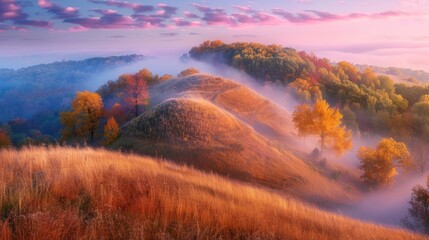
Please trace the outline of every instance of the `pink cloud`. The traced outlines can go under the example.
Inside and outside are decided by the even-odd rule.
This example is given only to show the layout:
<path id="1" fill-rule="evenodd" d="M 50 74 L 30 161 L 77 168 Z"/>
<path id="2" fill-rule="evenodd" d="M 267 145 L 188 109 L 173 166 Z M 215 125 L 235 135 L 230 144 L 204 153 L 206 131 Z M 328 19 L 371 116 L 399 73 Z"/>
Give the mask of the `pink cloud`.
<path id="1" fill-rule="evenodd" d="M 23 13 L 21 3 L 14 0 L 0 0 L 0 22 L 11 21 L 13 24 L 23 26 L 30 26 L 35 27 L 50 28 L 52 25 L 52 23 L 48 21 L 38 20 L 32 20 L 28 19 L 28 14 Z M 1 31 L 16 30 L 25 30 L 25 28 L 16 26 L 8 25 L 3 24 L 1 30 Z"/>
<path id="2" fill-rule="evenodd" d="M 103 4 L 105 5 L 131 9 L 135 12 L 138 13 L 154 11 L 155 9 L 155 7 L 149 5 L 145 5 L 137 3 L 132 3 L 124 1 L 110 0 L 89 0 L 92 2 L 96 4 Z"/>
<path id="3" fill-rule="evenodd" d="M 133 18 L 129 16 L 124 16 L 119 14 L 115 11 L 109 10 L 99 10 L 97 9 L 93 11 L 99 13 L 103 16 L 99 17 L 77 18 L 65 19 L 64 22 L 76 24 L 80 25 L 81 27 L 95 29 L 111 29 L 130 28 L 134 27 L 135 22 Z"/>
<path id="4" fill-rule="evenodd" d="M 201 17 L 197 15 L 197 14 L 186 11 L 184 11 L 184 16 L 188 18 L 199 18 Z"/>
<path id="5" fill-rule="evenodd" d="M 38 0 L 38 5 L 42 8 L 47 9 L 49 13 L 53 14 L 57 18 L 61 19 L 74 18 L 78 17 L 80 14 L 78 9 L 73 7 L 62 7 L 58 5 L 53 3 L 49 0 Z"/>
<path id="6" fill-rule="evenodd" d="M 176 26 L 183 27 L 194 27 L 201 26 L 201 22 L 197 21 L 189 21 L 185 20 L 182 18 L 173 18 L 172 21 L 174 22 Z"/>
<path id="7" fill-rule="evenodd" d="M 399 11 L 388 11 L 377 13 L 370 14 L 364 13 L 352 13 L 344 15 L 332 14 L 332 13 L 313 10 L 308 10 L 304 12 L 297 13 L 293 13 L 286 11 L 282 9 L 273 9 L 273 13 L 284 18 L 286 20 L 292 23 L 313 23 L 320 22 L 339 21 L 361 19 L 381 19 L 395 17 L 413 16 L 416 13 L 410 13 Z"/>

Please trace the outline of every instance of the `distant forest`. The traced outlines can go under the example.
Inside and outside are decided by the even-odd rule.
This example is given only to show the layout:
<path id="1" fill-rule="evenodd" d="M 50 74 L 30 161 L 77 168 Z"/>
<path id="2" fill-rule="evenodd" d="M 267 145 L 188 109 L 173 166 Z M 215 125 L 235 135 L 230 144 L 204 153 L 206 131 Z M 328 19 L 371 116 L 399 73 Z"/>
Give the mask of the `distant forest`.
<path id="1" fill-rule="evenodd" d="M 2 122 L 7 131 L 12 133 L 12 138 L 16 144 L 21 140 L 28 137 L 48 139 L 52 140 L 58 135 L 60 127 L 59 114 L 60 110 L 70 107 L 71 101 L 77 90 L 81 90 L 86 84 L 90 84 L 91 78 L 95 74 L 108 70 L 134 63 L 145 58 L 143 55 L 125 55 L 123 56 L 116 56 L 92 58 L 81 61 L 63 61 L 46 64 L 37 65 L 16 70 L 10 69 L 0 69 L 0 109 L 2 109 L 0 116 L 0 126 Z"/>

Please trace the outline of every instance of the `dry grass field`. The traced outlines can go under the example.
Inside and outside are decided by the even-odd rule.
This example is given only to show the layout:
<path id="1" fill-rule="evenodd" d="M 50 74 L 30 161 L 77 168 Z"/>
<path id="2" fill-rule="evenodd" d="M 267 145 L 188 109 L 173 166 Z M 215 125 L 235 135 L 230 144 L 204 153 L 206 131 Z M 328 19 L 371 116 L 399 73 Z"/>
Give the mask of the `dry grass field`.
<path id="1" fill-rule="evenodd" d="M 191 165 L 204 171 L 217 173 L 231 178 L 280 190 L 294 196 L 325 207 L 350 203 L 358 193 L 352 184 L 342 182 L 340 178 L 335 180 L 324 175 L 314 166 L 296 157 L 284 149 L 275 145 L 244 122 L 227 111 L 204 99 L 192 98 L 177 98 L 164 101 L 128 123 L 123 129 L 120 139 L 113 146 L 145 155 L 165 158 L 181 164 Z"/>
<path id="2" fill-rule="evenodd" d="M 20 150 L 0 150 L 0 239 L 165 239 L 360 239 L 424 239 L 423 236 L 412 234 L 408 232 L 361 222 L 313 208 L 269 191 L 232 181 L 221 177 L 165 162 L 143 157 L 87 148 L 76 149 L 60 147 L 49 148 L 28 148 Z"/>

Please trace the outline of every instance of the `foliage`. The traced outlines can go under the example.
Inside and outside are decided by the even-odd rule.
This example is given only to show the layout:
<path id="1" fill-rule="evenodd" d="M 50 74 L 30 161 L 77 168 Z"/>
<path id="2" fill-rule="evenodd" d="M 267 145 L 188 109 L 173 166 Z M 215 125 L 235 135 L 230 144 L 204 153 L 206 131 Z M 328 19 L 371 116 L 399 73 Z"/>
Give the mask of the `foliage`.
<path id="1" fill-rule="evenodd" d="M 192 67 L 188 68 L 182 71 L 178 74 L 178 77 L 184 77 L 195 74 L 200 73 L 200 71 Z"/>
<path id="2" fill-rule="evenodd" d="M 380 141 L 375 149 L 365 147 L 361 147 L 358 153 L 358 157 L 360 160 L 359 168 L 364 171 L 363 175 L 361 177 L 365 182 L 372 186 L 386 185 L 392 183 L 394 178 L 398 173 L 397 169 L 402 168 L 407 170 L 414 166 L 411 157 L 405 144 L 401 142 L 398 142 L 391 138 L 385 138 L 380 140 Z"/>
<path id="3" fill-rule="evenodd" d="M 324 149 L 326 148 L 333 151 L 336 155 L 341 155 L 346 151 L 351 149 L 352 145 L 351 136 L 351 132 L 340 126 L 342 117 L 341 113 L 336 109 L 330 108 L 327 102 L 323 100 L 316 100 L 313 108 L 308 104 L 297 106 L 293 114 L 293 121 L 295 126 L 298 130 L 300 135 L 306 136 L 307 135 L 317 135 L 320 140 L 320 155 L 322 159 Z"/>
<path id="4" fill-rule="evenodd" d="M 62 61 L 46 64 L 41 64 L 23 68 L 16 70 L 0 70 L 0 105 L 0 109 L 5 109 L 0 116 L 0 121 L 8 121 L 15 118 L 30 118 L 36 114 L 47 110 L 56 112 L 68 107 L 76 91 L 84 90 L 89 84 L 93 84 L 90 80 L 96 75 L 104 71 L 113 69 L 140 61 L 146 57 L 139 55 L 125 55 L 123 56 L 116 56 L 92 58 L 79 61 Z M 55 129 L 56 133 L 59 130 Z M 55 120 L 59 123 L 58 119 Z"/>
<path id="5" fill-rule="evenodd" d="M 11 146 L 12 143 L 9 136 L 8 135 L 3 129 L 0 129 L 0 149 L 3 148 Z"/>
<path id="6" fill-rule="evenodd" d="M 390 67 L 385 68 L 385 67 L 374 66 L 366 65 L 356 65 L 357 68 L 361 69 L 370 68 L 377 72 L 377 73 L 382 74 L 392 75 L 409 81 L 413 83 L 429 82 L 429 73 L 421 70 L 414 70 L 406 68 Z M 416 79 L 414 80 L 411 79 Z"/>
<path id="7" fill-rule="evenodd" d="M 139 107 L 143 105 L 148 105 L 149 95 L 147 87 L 147 76 L 139 73 L 135 74 L 136 75 L 126 74 L 122 75 L 120 78 L 124 79 L 125 83 L 126 83 L 125 88 L 125 102 L 129 104 L 134 110 L 134 115 L 136 118 L 139 114 Z"/>
<path id="8" fill-rule="evenodd" d="M 221 62 L 242 70 L 254 77 L 263 81 L 287 83 L 294 81 L 296 76 L 300 76 L 306 66 L 305 63 L 296 50 L 288 48 L 284 48 L 278 45 L 270 45 L 266 46 L 258 43 L 250 43 L 240 42 L 229 44 L 225 44 L 218 40 L 214 41 L 206 41 L 199 46 L 191 49 L 189 53 L 192 58 L 199 59 L 209 59 L 215 62 Z"/>
<path id="9" fill-rule="evenodd" d="M 315 84 L 306 79 L 300 78 L 299 78 L 294 81 L 287 86 L 291 88 L 292 88 L 294 93 L 298 99 L 305 102 L 312 101 L 322 98 L 322 93 L 318 84 Z"/>
<path id="10" fill-rule="evenodd" d="M 410 206 L 408 210 L 409 214 L 404 220 L 406 226 L 414 230 L 418 230 L 427 234 L 429 234 L 429 175 L 426 183 L 426 188 L 418 184 L 412 188 L 411 198 L 409 202 Z"/>
<path id="11" fill-rule="evenodd" d="M 377 75 L 370 67 L 359 69 L 354 65 L 344 61 L 334 64 L 325 58 L 319 58 L 312 54 L 301 52 L 275 45 L 264 45 L 257 43 L 251 43 L 241 42 L 228 44 L 218 41 L 206 41 L 200 45 L 191 49 L 189 55 L 195 59 L 212 62 L 221 62 L 247 73 L 261 82 L 275 82 L 289 88 L 302 101 L 314 101 L 321 98 L 325 99 L 333 106 L 337 106 L 341 109 L 347 109 L 349 116 L 358 125 L 352 127 L 360 131 L 387 134 L 392 130 L 389 124 L 393 118 L 407 111 L 410 105 L 405 97 L 397 92 L 393 80 L 386 76 Z"/>
<path id="12" fill-rule="evenodd" d="M 71 111 L 62 112 L 60 117 L 63 128 L 61 132 L 63 138 L 67 140 L 77 138 L 84 140 L 85 138 L 91 143 L 93 143 L 96 132 L 103 114 L 103 103 L 101 97 L 96 93 L 86 91 L 82 92 L 78 92 L 72 102 Z"/>
<path id="13" fill-rule="evenodd" d="M 105 139 L 104 144 L 108 145 L 115 141 L 119 136 L 120 130 L 115 118 L 111 117 L 110 117 L 104 127 L 104 137 Z"/>
<path id="14" fill-rule="evenodd" d="M 169 80 L 169 79 L 173 78 L 173 76 L 169 74 L 165 74 L 163 75 L 159 78 L 159 80 L 160 82 Z"/>
<path id="15" fill-rule="evenodd" d="M 429 141 L 429 95 L 423 95 L 418 102 L 414 105 L 412 109 L 414 125 L 415 130 L 416 134 L 426 141 Z"/>

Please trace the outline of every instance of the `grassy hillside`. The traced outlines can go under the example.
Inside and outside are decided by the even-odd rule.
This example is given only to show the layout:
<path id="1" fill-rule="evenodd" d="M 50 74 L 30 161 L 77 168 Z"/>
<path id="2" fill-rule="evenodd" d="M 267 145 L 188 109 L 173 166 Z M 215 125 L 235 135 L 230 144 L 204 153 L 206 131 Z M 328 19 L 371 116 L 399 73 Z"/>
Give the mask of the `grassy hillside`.
<path id="1" fill-rule="evenodd" d="M 233 81 L 215 76 L 203 74 L 196 74 L 187 77 L 174 79 L 159 84 L 151 89 L 151 101 L 154 106 L 169 98 L 177 97 L 198 98 L 202 98 L 235 115 L 243 121 L 250 125 L 258 132 L 283 139 L 292 142 L 296 134 L 291 122 L 291 114 L 283 108 L 260 95 L 246 86 Z"/>
<path id="2" fill-rule="evenodd" d="M 168 163 L 142 157 L 86 148 L 82 149 L 60 148 L 30 148 L 19 151 L 13 150 L 0 150 L 0 239 L 207 239 L 412 239 L 424 239 L 424 237 L 407 232 L 365 223 L 322 211 L 306 206 L 275 193 L 224 179 L 224 178 Z"/>
<path id="3" fill-rule="evenodd" d="M 342 181 L 336 181 L 321 174 L 316 168 L 296 157 L 282 148 L 275 145 L 248 125 L 227 111 L 202 98 L 176 98 L 164 101 L 130 122 L 123 128 L 121 137 L 114 146 L 119 148 L 153 156 L 166 158 L 182 164 L 188 164 L 209 172 L 213 172 L 248 182 L 258 184 L 287 192 L 297 197 L 304 198 L 309 201 L 327 206 L 333 203 L 347 203 L 353 199 L 356 192 L 351 185 L 342 185 Z"/>

